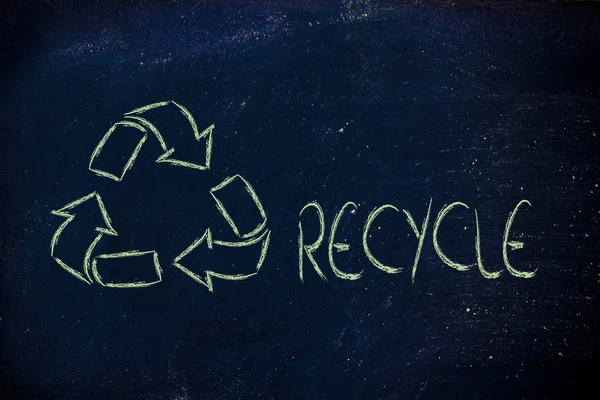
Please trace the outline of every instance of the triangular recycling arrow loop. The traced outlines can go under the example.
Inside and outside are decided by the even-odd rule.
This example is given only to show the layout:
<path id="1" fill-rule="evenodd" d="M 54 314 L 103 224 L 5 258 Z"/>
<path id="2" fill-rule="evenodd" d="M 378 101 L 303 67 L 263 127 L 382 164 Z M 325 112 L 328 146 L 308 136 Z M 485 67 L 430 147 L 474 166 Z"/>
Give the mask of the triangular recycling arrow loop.
<path id="1" fill-rule="evenodd" d="M 212 239 L 211 229 L 206 229 L 203 235 L 192 243 L 173 261 L 173 265 L 213 292 L 213 278 L 236 281 L 246 279 L 257 274 L 264 262 L 269 245 L 271 232 L 266 227 L 267 215 L 253 187 L 240 174 L 227 178 L 220 184 L 210 189 L 210 193 L 215 201 L 217 208 L 240 241 L 225 241 Z M 173 101 L 167 101 L 150 104 L 133 110 L 124 114 L 124 120 L 116 123 L 106 132 L 92 153 L 88 168 L 98 175 L 120 182 L 134 163 L 143 145 L 151 134 L 156 138 L 163 152 L 155 161 L 159 163 L 169 163 L 173 165 L 203 170 L 209 169 L 212 150 L 212 138 L 214 123 L 200 133 L 192 115 L 185 107 Z M 84 282 L 92 284 L 92 276 L 96 282 L 105 287 L 124 288 L 146 287 L 162 281 L 162 273 L 157 252 L 153 250 L 147 251 L 131 250 L 118 253 L 102 254 L 92 257 L 93 251 L 104 235 L 118 236 L 99 194 L 93 192 L 51 213 L 67 219 L 58 227 L 51 240 L 51 257 L 65 270 Z M 85 254 L 81 272 L 65 263 L 54 253 L 62 231 L 75 219 L 75 215 L 71 210 L 91 198 L 96 198 L 105 226 L 94 229 L 99 233 L 88 247 Z M 206 150 L 204 164 L 197 164 L 173 158 L 175 147 L 170 147 L 157 127 L 143 115 L 146 111 L 170 105 L 176 106 L 190 124 L 196 141 L 206 139 Z M 197 274 L 182 265 L 181 260 L 204 242 L 210 250 L 215 246 L 239 248 L 260 244 L 261 252 L 254 271 L 240 274 L 224 274 L 211 270 L 203 270 L 204 277 Z M 259 213 L 261 221 L 250 232 L 242 233 L 216 192 L 237 181 L 241 181 Z M 122 169 L 116 174 L 93 166 L 106 144 L 119 128 L 132 128 L 139 132 L 140 138 Z M 156 276 L 155 281 L 111 282 L 105 280 L 100 273 L 100 265 L 114 260 L 133 257 L 150 257 Z"/>

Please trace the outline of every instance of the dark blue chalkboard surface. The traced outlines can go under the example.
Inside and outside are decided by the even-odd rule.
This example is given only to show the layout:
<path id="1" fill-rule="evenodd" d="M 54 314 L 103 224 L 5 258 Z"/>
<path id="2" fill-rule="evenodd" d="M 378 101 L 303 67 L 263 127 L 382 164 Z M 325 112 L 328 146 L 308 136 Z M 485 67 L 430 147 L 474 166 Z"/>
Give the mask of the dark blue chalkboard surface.
<path id="1" fill-rule="evenodd" d="M 600 254 L 599 152 L 600 134 L 600 7 L 593 4 L 508 2 L 280 1 L 73 2 L 64 1 L 12 2 L 1 10 L 0 169 L 0 397 L 8 399 L 497 399 L 578 398 L 585 389 L 593 396 L 598 391 Z"/>

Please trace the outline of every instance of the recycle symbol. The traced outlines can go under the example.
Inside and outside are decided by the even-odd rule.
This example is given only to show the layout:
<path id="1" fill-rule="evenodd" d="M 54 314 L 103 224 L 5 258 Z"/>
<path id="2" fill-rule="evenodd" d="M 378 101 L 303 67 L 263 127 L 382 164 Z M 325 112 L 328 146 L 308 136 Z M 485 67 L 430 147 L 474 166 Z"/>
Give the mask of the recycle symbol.
<path id="1" fill-rule="evenodd" d="M 104 135 L 95 148 L 89 160 L 89 170 L 100 176 L 120 183 L 134 164 L 145 142 L 153 136 L 158 142 L 163 152 L 154 162 L 201 170 L 210 170 L 214 123 L 200 132 L 192 115 L 185 107 L 173 101 L 165 101 L 144 106 L 125 113 L 123 120 L 114 124 Z M 213 292 L 213 278 L 236 281 L 247 279 L 257 274 L 264 262 L 269 247 L 271 231 L 267 227 L 267 215 L 254 189 L 240 174 L 225 179 L 219 184 L 209 190 L 218 210 L 240 241 L 224 241 L 213 238 L 212 231 L 208 228 L 172 261 L 171 265 Z M 142 251 L 137 250 L 115 253 L 94 255 L 94 250 L 105 236 L 118 236 L 108 212 L 99 193 L 92 192 L 50 213 L 65 219 L 51 237 L 51 256 L 62 268 L 75 277 L 88 284 L 95 282 L 105 287 L 120 288 L 138 288 L 151 286 L 162 282 L 162 270 L 157 251 L 153 250 Z M 259 245 L 261 250 L 255 269 L 249 272 L 237 274 L 229 274 L 219 273 L 208 269 L 199 274 L 187 268 L 184 261 L 185 257 L 201 245 L 205 246 L 210 250 L 216 247 L 237 248 Z M 206 148 L 205 157 L 202 163 L 191 162 L 175 158 L 175 147 L 169 148 L 158 128 L 144 117 L 149 110 L 175 108 L 185 117 L 197 142 L 204 141 Z M 62 233 L 75 220 L 77 207 L 84 203 L 95 200 L 104 224 L 94 229 L 97 234 L 86 250 L 82 263 L 78 265 L 70 265 L 61 259 L 59 241 Z M 241 232 L 222 202 L 219 198 L 218 192 L 230 184 L 242 184 L 260 214 L 261 220 L 255 228 L 248 232 Z M 129 281 L 110 281 L 102 277 L 103 264 L 115 259 L 127 259 L 135 257 L 147 257 L 157 279 L 150 281 L 133 280 Z M 121 170 L 110 172 L 97 164 L 107 145 L 118 135 L 124 134 L 124 129 L 134 129 L 140 138 Z"/>

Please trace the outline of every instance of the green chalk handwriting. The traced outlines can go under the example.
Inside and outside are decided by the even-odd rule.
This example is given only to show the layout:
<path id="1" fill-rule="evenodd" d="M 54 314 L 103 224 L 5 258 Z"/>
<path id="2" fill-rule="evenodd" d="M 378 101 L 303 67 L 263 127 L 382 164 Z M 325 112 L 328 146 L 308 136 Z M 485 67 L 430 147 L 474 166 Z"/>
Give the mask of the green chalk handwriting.
<path id="1" fill-rule="evenodd" d="M 336 232 L 341 218 L 344 212 L 348 207 L 352 206 L 356 210 L 358 206 L 353 202 L 346 202 L 340 211 L 339 211 L 334 219 L 331 229 L 329 240 L 328 252 L 328 256 L 331 269 L 338 278 L 350 280 L 355 280 L 359 279 L 362 275 L 364 271 L 362 271 L 359 273 L 350 273 L 344 272 L 337 267 L 334 260 L 333 253 L 333 247 L 335 246 L 338 251 L 345 251 L 349 249 L 349 245 L 342 243 L 334 243 Z"/>
<path id="2" fill-rule="evenodd" d="M 438 255 L 443 262 L 447 265 L 459 271 L 465 271 L 471 268 L 475 264 L 468 265 L 455 262 L 448 258 L 443 252 L 440 247 L 437 239 L 439 227 L 440 227 L 441 223 L 447 214 L 455 207 L 460 206 L 469 209 L 467 205 L 461 202 L 455 202 L 444 206 L 440 211 L 436 220 L 434 224 L 433 237 L 433 241 L 435 250 Z"/>
<path id="3" fill-rule="evenodd" d="M 206 229 L 173 260 L 171 265 L 210 291 L 214 292 L 214 278 L 229 281 L 241 281 L 257 275 L 264 264 L 271 240 L 272 231 L 267 228 L 267 213 L 253 186 L 240 174 L 228 177 L 209 190 L 217 209 L 238 239 L 231 241 L 215 239 L 210 228 Z M 214 123 L 201 131 L 189 110 L 175 101 L 164 101 L 146 105 L 125 113 L 122 120 L 112 125 L 103 135 L 91 154 L 88 169 L 97 175 L 120 183 L 132 167 L 149 137 L 157 141 L 162 152 L 154 162 L 205 171 L 210 169 L 212 154 Z M 61 268 L 78 279 L 88 284 L 95 282 L 105 288 L 143 288 L 161 283 L 163 272 L 156 250 L 133 250 L 104 254 L 94 254 L 104 236 L 118 236 L 100 194 L 92 192 L 50 212 L 64 219 L 50 238 L 50 256 Z M 103 225 L 93 228 L 97 233 L 87 247 L 81 265 L 69 265 L 59 256 L 66 250 L 65 245 L 59 246 L 61 235 L 67 227 L 76 220 L 75 208 L 93 198 L 103 219 Z M 328 280 L 315 258 L 315 253 L 321 248 L 326 234 L 325 214 L 320 204 L 315 200 L 305 205 L 298 214 L 298 261 L 300 282 L 304 282 L 304 257 L 308 258 L 317 275 L 323 280 Z M 169 141 L 171 136 L 159 130 L 145 112 L 174 106 L 189 124 L 195 142 L 205 141 L 206 150 L 202 162 L 181 160 L 174 157 L 176 150 Z M 210 250 L 222 248 L 228 251 L 260 245 L 260 253 L 257 260 L 250 260 L 249 266 L 238 266 L 241 272 L 229 274 L 218 272 L 218 266 L 191 267 L 184 259 L 201 245 Z M 451 260 L 442 250 L 438 241 L 439 231 L 443 221 L 450 211 L 458 207 L 470 209 L 464 202 L 454 202 L 441 207 L 433 224 L 432 242 L 434 251 L 443 263 L 458 271 L 467 271 L 476 265 L 480 274 L 486 279 L 498 279 L 504 270 L 490 271 L 484 265 L 481 247 L 481 233 L 478 211 L 474 209 L 476 231 L 474 241 L 476 264 L 464 264 Z M 241 183 L 261 218 L 254 227 L 243 233 L 219 196 L 221 190 L 234 183 Z M 335 277 L 346 280 L 358 280 L 365 274 L 365 269 L 355 273 L 339 268 L 335 261 L 335 253 L 350 251 L 350 244 L 335 241 L 340 221 L 349 209 L 352 215 L 359 209 L 355 202 L 347 201 L 335 215 L 330 226 L 326 252 L 330 268 Z M 117 135 L 122 135 L 124 127 L 135 130 L 139 137 L 124 165 L 117 171 L 107 171 L 97 166 L 98 160 L 109 141 Z M 123 281 L 108 280 L 102 276 L 117 260 L 126 260 L 141 257 L 156 277 L 149 280 L 138 280 L 134 278 Z M 362 247 L 367 260 L 377 269 L 388 274 L 397 274 L 403 271 L 403 267 L 384 264 L 371 250 L 369 244 L 370 230 L 376 219 L 386 210 L 401 211 L 391 203 L 373 208 L 368 215 L 362 228 Z M 502 238 L 502 254 L 504 265 L 511 275 L 519 278 L 528 279 L 536 276 L 537 270 L 525 271 L 515 268 L 509 261 L 508 250 L 525 249 L 522 241 L 509 240 L 511 230 L 518 211 L 525 204 L 531 207 L 529 200 L 521 200 L 508 216 Z M 420 228 L 409 211 L 401 209 L 417 240 L 417 246 L 410 274 L 411 281 L 414 285 L 417 269 L 427 235 L 433 202 L 431 197 Z M 312 207 L 317 213 L 319 227 L 318 236 L 307 245 L 302 218 L 305 212 Z"/>
<path id="4" fill-rule="evenodd" d="M 311 207 L 315 208 L 318 214 L 320 227 L 319 235 L 316 241 L 309 245 L 304 244 L 304 234 L 301 221 L 299 220 L 298 226 L 299 230 L 298 242 L 299 248 L 299 275 L 302 282 L 304 281 L 303 268 L 303 253 L 305 252 L 313 267 L 317 273 L 323 280 L 327 280 L 326 276 L 325 276 L 314 258 L 313 254 L 320 246 L 324 238 L 325 228 L 324 213 L 320 205 L 316 201 L 306 204 L 299 213 L 299 219 L 305 210 Z"/>
<path id="5" fill-rule="evenodd" d="M 416 224 L 409 211 L 403 210 L 407 218 L 407 220 L 411 226 L 416 236 L 419 241 L 413 265 L 411 276 L 411 280 L 414 284 L 417 266 L 419 261 L 423 246 L 424 240 L 426 236 L 427 229 L 429 222 L 430 215 L 432 203 L 432 198 L 430 200 L 426 216 L 423 222 L 421 232 L 418 231 Z M 435 242 L 435 233 L 434 235 L 434 244 Z"/>
<path id="6" fill-rule="evenodd" d="M 537 268 L 534 270 L 529 272 L 527 271 L 520 271 L 513 267 L 509 261 L 508 256 L 507 249 L 507 245 L 511 247 L 513 251 L 514 250 L 521 249 L 525 246 L 522 242 L 512 242 L 508 240 L 509 234 L 516 215 L 520 207 L 524 204 L 531 206 L 531 203 L 527 200 L 521 200 L 516 206 L 509 216 L 506 225 L 503 237 L 503 259 L 506 267 L 510 273 L 514 276 L 521 278 L 532 278 L 537 272 Z"/>
<path id="7" fill-rule="evenodd" d="M 485 278 L 490 279 L 497 279 L 501 275 L 502 271 L 491 272 L 487 271 L 483 265 L 483 260 L 481 254 L 480 231 L 478 214 L 475 208 L 476 228 L 476 239 L 475 244 L 477 263 L 480 272 Z"/>
<path id="8" fill-rule="evenodd" d="M 385 272 L 392 274 L 398 273 L 402 271 L 401 267 L 394 268 L 386 265 L 380 262 L 372 253 L 369 248 L 367 241 L 371 225 L 380 213 L 387 209 L 391 209 L 397 212 L 400 210 L 394 206 L 389 204 L 385 204 L 387 205 L 380 206 L 372 210 L 367 219 L 364 226 L 363 231 L 363 235 L 362 239 L 363 247 L 365 254 L 371 263 L 376 267 Z"/>

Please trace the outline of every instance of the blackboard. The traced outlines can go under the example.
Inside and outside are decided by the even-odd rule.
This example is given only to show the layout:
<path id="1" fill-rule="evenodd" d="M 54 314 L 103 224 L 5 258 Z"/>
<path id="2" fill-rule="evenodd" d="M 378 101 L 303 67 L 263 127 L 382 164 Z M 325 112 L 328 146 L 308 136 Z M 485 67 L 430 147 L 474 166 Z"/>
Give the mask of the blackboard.
<path id="1" fill-rule="evenodd" d="M 288 1 L 70 2 L 15 2 L 2 9 L 0 239 L 1 282 L 0 325 L 2 399 L 222 399 L 573 398 L 598 388 L 599 332 L 598 316 L 599 260 L 600 11 L 596 4 L 536 2 L 410 2 L 347 0 L 342 2 Z"/>

